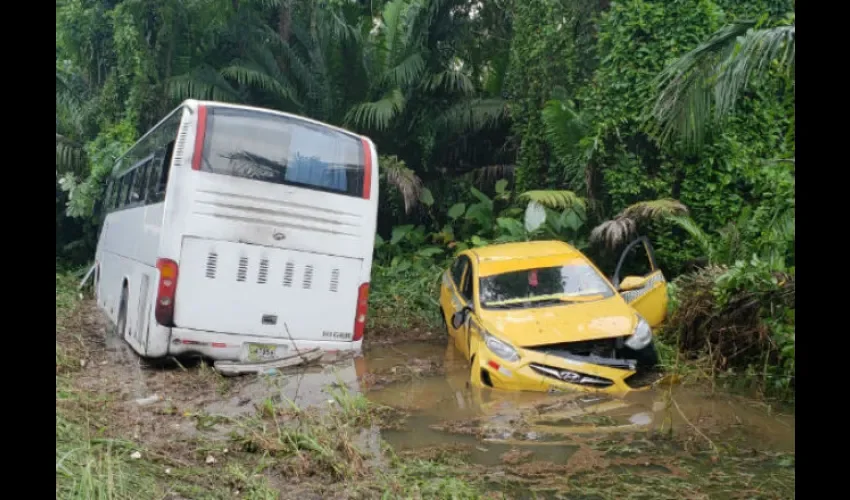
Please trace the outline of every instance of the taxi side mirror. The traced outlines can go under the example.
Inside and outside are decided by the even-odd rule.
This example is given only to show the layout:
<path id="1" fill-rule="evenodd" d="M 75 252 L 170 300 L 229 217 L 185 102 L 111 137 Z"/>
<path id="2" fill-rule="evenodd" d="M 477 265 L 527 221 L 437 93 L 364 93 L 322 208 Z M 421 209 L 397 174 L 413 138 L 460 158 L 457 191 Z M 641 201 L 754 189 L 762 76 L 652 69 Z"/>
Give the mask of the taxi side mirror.
<path id="1" fill-rule="evenodd" d="M 451 319 L 453 328 L 457 329 L 461 327 L 465 322 L 469 313 L 473 310 L 468 306 L 464 306 L 461 310 L 453 314 Z"/>
<path id="2" fill-rule="evenodd" d="M 634 290 L 642 288 L 647 284 L 648 278 L 644 277 L 636 276 L 626 276 L 622 281 L 618 287 L 619 291 L 627 291 Z"/>

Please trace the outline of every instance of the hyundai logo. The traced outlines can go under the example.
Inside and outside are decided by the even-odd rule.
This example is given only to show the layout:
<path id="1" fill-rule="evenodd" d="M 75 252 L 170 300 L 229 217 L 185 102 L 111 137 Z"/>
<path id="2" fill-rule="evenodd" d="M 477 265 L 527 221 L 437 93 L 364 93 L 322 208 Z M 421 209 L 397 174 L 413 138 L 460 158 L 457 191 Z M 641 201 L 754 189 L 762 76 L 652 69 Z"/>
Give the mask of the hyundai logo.
<path id="1" fill-rule="evenodd" d="M 275 232 L 273 235 L 274 240 L 279 241 L 285 239 L 285 234 L 281 232 Z"/>
<path id="2" fill-rule="evenodd" d="M 577 382 L 581 377 L 581 375 L 577 373 L 565 370 L 563 370 L 559 373 L 559 377 L 562 381 L 569 382 Z"/>

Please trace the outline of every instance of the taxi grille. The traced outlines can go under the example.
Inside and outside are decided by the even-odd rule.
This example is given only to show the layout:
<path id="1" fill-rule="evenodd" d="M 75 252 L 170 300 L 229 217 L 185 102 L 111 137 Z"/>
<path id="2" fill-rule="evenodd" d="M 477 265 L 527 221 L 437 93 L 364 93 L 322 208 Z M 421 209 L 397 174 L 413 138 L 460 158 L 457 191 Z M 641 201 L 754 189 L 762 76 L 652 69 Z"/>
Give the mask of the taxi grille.
<path id="1" fill-rule="evenodd" d="M 613 385 L 613 381 L 606 378 L 563 369 L 542 364 L 532 363 L 529 366 L 536 372 L 544 376 L 564 382 L 587 386 L 599 387 L 601 388 Z"/>

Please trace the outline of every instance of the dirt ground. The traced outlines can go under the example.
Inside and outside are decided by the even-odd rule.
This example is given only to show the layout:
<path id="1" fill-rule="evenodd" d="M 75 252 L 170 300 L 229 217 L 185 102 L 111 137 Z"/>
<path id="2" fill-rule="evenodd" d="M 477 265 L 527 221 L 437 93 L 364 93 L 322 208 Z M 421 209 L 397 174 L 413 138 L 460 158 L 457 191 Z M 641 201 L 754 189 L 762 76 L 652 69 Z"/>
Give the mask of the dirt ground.
<path id="1" fill-rule="evenodd" d="M 540 415 L 555 411 L 565 415 L 566 403 L 529 404 L 526 410 L 505 413 L 501 400 L 488 402 L 489 412 L 458 410 L 468 396 L 461 385 L 448 383 L 456 371 L 443 339 L 433 332 L 414 332 L 371 344 L 367 351 L 368 366 L 362 368 L 348 357 L 326 359 L 324 365 L 287 376 L 225 378 L 203 363 L 150 366 L 141 361 L 124 342 L 110 333 L 110 327 L 91 302 L 84 302 L 71 320 L 73 335 L 56 335 L 71 361 L 56 369 L 75 391 L 87 396 L 72 411 L 83 412 L 103 437 L 135 442 L 143 459 L 150 460 L 165 478 L 194 481 L 205 498 L 238 498 L 253 478 L 262 478 L 266 494 L 252 498 L 379 498 L 390 491 L 390 498 L 446 498 L 447 491 L 462 492 L 456 498 L 477 498 L 466 485 L 473 482 L 497 498 L 615 498 L 651 495 L 655 498 L 785 498 L 794 485 L 793 451 L 776 451 L 772 442 L 746 434 L 776 424 L 763 420 L 743 420 L 738 410 L 729 414 L 694 404 L 685 408 L 688 423 L 666 439 L 658 427 L 649 432 L 602 433 L 590 437 L 552 426 L 534 427 Z M 302 443 L 294 451 L 278 435 L 288 422 L 320 422 L 336 404 L 349 420 L 334 423 L 329 436 L 293 434 L 291 439 L 317 439 L 333 448 L 326 457 Z M 621 409 L 602 416 L 584 413 L 564 416 L 557 424 L 617 427 L 633 414 Z M 347 390 L 365 392 L 372 403 L 363 398 L 338 397 Z M 414 350 L 400 347 L 413 340 L 427 340 Z M 171 492 L 167 498 L 195 498 Z M 73 404 L 57 396 L 57 406 Z M 375 408 L 397 408 L 383 415 Z"/>

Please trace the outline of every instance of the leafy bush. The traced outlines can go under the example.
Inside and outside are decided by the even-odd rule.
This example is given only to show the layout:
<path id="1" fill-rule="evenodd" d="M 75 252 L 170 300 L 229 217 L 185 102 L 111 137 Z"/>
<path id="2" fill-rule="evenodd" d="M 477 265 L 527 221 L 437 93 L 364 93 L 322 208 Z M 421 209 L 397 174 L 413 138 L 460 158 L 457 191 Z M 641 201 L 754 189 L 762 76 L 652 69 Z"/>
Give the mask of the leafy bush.
<path id="1" fill-rule="evenodd" d="M 748 261 L 739 261 L 730 267 L 713 266 L 679 277 L 673 285 L 674 291 L 673 311 L 665 327 L 663 337 L 668 340 L 675 339 L 679 349 L 693 359 L 701 358 L 707 361 L 713 373 L 748 375 L 750 380 L 755 380 L 765 393 L 785 397 L 793 397 L 795 374 L 795 273 L 793 267 L 787 272 L 774 271 L 767 262 L 754 257 Z"/>

